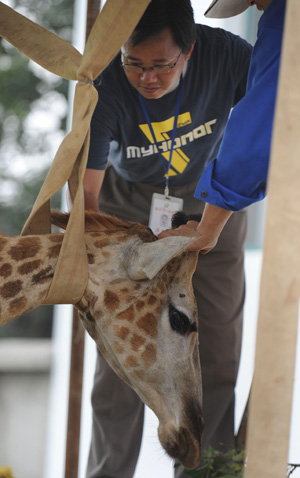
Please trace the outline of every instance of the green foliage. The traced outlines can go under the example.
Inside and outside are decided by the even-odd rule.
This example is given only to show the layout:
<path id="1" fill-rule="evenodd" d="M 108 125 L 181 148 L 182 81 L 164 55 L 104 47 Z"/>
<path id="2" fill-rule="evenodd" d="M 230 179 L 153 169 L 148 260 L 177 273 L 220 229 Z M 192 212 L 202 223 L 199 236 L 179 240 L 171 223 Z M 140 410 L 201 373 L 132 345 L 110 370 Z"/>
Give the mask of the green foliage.
<path id="1" fill-rule="evenodd" d="M 186 470 L 185 473 L 192 478 L 243 478 L 243 473 L 245 466 L 244 464 L 246 456 L 245 450 L 237 450 L 233 449 L 226 453 L 221 452 L 209 447 L 209 449 L 204 451 L 201 460 L 201 465 L 199 469 L 194 471 Z M 291 477 L 294 471 L 300 467 L 300 464 L 288 464 L 287 471 L 287 478 Z"/>
<path id="2" fill-rule="evenodd" d="M 0 142 L 4 137 L 4 124 L 7 117 L 12 116 L 18 119 L 18 129 L 16 137 L 17 141 L 21 142 L 24 131 L 24 121 L 31 110 L 33 103 L 39 99 L 49 91 L 55 91 L 66 98 L 68 91 L 68 82 L 54 75 L 45 76 L 41 79 L 36 70 L 30 67 L 30 60 L 7 42 L 0 37 Z M 14 8 L 37 23 L 52 31 L 70 43 L 72 36 L 73 0 L 63 0 L 54 2 L 51 0 L 19 0 L 14 2 Z M 61 122 L 60 128 L 65 130 L 65 122 L 66 118 L 64 117 Z"/>
<path id="3" fill-rule="evenodd" d="M 204 451 L 201 460 L 201 467 L 196 471 L 185 471 L 192 478 L 242 478 L 243 474 L 244 465 L 245 451 L 232 450 L 226 453 L 215 450 L 210 446 L 209 449 Z"/>

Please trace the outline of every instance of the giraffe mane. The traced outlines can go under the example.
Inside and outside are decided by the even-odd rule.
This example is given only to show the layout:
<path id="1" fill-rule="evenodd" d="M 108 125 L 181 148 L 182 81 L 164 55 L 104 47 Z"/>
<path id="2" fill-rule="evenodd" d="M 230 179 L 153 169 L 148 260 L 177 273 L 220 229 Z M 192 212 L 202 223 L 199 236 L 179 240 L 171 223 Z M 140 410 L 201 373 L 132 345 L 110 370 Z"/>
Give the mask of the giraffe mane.
<path id="1" fill-rule="evenodd" d="M 112 216 L 93 211 L 85 211 L 85 232 L 111 231 L 115 230 L 122 231 L 126 231 L 130 235 L 136 234 L 144 240 L 144 241 L 149 242 L 156 240 L 156 236 L 152 232 L 147 226 L 134 222 L 126 222 L 114 216 Z M 70 214 L 54 210 L 51 213 L 51 223 L 60 228 L 65 230 L 67 226 Z"/>

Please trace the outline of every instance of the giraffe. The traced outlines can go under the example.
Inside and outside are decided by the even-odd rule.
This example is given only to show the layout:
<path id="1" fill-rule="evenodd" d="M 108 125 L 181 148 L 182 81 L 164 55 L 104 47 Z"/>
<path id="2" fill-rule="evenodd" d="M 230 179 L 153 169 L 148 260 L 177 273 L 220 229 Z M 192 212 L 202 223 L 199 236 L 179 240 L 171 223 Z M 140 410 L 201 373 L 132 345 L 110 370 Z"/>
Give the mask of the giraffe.
<path id="1" fill-rule="evenodd" d="M 92 212 L 86 212 L 85 237 L 89 268 L 89 278 L 83 297 L 75 306 L 79 311 L 83 326 L 96 343 L 103 356 L 118 375 L 135 390 L 145 404 L 153 410 L 159 419 L 158 434 L 162 446 L 170 456 L 187 468 L 194 468 L 200 462 L 201 437 L 203 425 L 202 414 L 202 390 L 197 327 L 197 310 L 191 282 L 197 259 L 197 253 L 184 251 L 177 255 L 172 250 L 176 237 L 158 240 L 151 230 L 141 224 L 124 222 L 114 217 Z M 0 325 L 40 305 L 45 297 L 53 276 L 64 233 L 58 233 L 33 236 L 0 237 Z M 70 215 L 52 211 L 52 223 L 65 230 Z M 172 259 L 164 257 L 167 250 Z"/>

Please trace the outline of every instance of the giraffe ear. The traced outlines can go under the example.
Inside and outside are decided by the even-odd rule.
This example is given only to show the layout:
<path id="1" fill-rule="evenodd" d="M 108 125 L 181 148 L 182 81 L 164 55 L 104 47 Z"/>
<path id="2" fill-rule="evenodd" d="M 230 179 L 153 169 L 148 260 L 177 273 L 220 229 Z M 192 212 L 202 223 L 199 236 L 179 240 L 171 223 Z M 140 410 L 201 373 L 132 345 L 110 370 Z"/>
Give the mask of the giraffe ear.
<path id="1" fill-rule="evenodd" d="M 133 246 L 128 256 L 127 267 L 127 271 L 130 278 L 134 280 L 151 279 L 172 259 L 184 252 L 191 243 L 197 239 L 197 237 L 175 236 L 170 236 L 151 243 L 141 243 L 135 246 Z"/>

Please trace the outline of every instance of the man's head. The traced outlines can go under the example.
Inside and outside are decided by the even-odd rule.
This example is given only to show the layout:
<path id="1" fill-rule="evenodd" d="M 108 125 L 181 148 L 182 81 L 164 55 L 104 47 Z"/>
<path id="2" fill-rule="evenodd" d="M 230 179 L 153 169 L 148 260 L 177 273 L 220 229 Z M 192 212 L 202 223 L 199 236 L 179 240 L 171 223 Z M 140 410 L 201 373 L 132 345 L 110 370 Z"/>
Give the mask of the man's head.
<path id="1" fill-rule="evenodd" d="M 211 18 L 226 18 L 234 16 L 239 14 L 246 10 L 250 6 L 256 5 L 259 10 L 264 11 L 268 6 L 272 0 L 213 0 L 209 7 L 205 13 L 205 16 Z"/>
<path id="2" fill-rule="evenodd" d="M 194 20 L 193 11 L 190 0 L 152 0 L 128 41 L 122 46 L 122 64 L 126 75 L 131 84 L 145 97 L 149 99 L 159 99 L 177 86 L 186 61 L 190 58 L 196 37 L 196 26 Z"/>
<path id="3" fill-rule="evenodd" d="M 130 38 L 130 42 L 132 47 L 137 45 L 168 28 L 171 30 L 174 41 L 182 51 L 184 53 L 186 53 L 194 42 L 196 38 L 196 28 L 193 11 L 190 0 L 152 0 L 136 27 Z"/>

